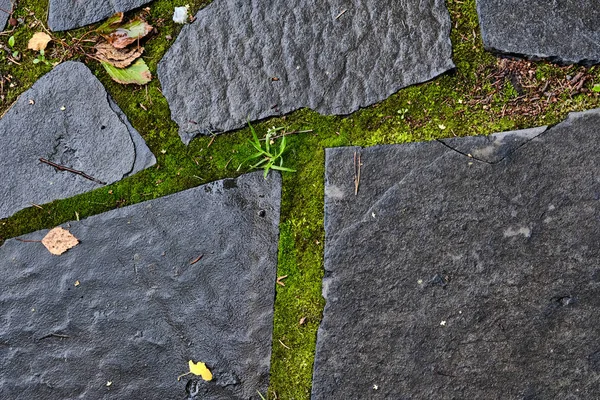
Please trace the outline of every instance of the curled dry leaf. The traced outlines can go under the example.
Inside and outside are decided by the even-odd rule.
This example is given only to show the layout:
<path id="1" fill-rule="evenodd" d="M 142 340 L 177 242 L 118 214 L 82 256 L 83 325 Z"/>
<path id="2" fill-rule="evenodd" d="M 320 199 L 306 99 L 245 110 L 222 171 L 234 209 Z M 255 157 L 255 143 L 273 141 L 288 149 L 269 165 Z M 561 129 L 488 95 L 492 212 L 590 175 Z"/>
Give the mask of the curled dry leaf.
<path id="1" fill-rule="evenodd" d="M 28 49 L 34 50 L 35 51 L 45 50 L 48 44 L 52 39 L 49 35 L 43 32 L 36 32 L 29 41 L 28 44 Z"/>
<path id="2" fill-rule="evenodd" d="M 127 68 L 117 68 L 109 63 L 105 62 L 101 63 L 112 79 L 117 82 L 123 84 L 134 84 L 143 85 L 147 83 L 152 79 L 152 75 L 143 59 L 139 59 Z"/>
<path id="3" fill-rule="evenodd" d="M 153 28 L 152 26 L 142 19 L 137 18 L 121 26 L 103 37 L 114 47 L 120 49 L 124 48 L 149 34 Z"/>
<path id="4" fill-rule="evenodd" d="M 126 68 L 142 55 L 144 48 L 142 47 L 137 47 L 130 50 L 122 49 L 117 49 L 107 43 L 100 43 L 95 46 L 96 52 L 96 57 L 102 62 L 108 63 L 118 68 Z"/>
<path id="5" fill-rule="evenodd" d="M 64 229 L 60 227 L 56 227 L 48 232 L 48 233 L 42 240 L 42 244 L 47 248 L 49 252 L 55 255 L 61 255 L 69 249 L 75 247 L 79 243 L 78 239 L 73 236 L 69 231 Z"/>

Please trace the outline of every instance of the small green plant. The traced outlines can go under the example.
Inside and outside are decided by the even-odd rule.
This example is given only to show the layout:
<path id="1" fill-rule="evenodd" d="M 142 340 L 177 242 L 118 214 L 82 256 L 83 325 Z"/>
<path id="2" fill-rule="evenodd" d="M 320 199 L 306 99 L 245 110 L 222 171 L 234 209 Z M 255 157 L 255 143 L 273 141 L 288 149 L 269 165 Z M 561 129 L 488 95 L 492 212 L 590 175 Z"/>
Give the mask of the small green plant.
<path id="1" fill-rule="evenodd" d="M 13 59 L 14 58 L 18 58 L 19 54 L 19 51 L 15 50 L 14 45 L 15 47 L 15 40 L 14 36 L 10 36 L 8 40 L 8 45 L 11 50 Z"/>
<path id="2" fill-rule="evenodd" d="M 42 48 L 40 51 L 39 49 L 39 54 L 33 61 L 34 64 L 37 64 L 41 62 L 49 66 L 50 65 L 51 65 L 50 61 L 46 60 L 45 56 L 45 52 Z"/>
<path id="3" fill-rule="evenodd" d="M 402 121 L 403 119 L 404 121 L 406 114 L 407 114 L 409 110 L 406 108 L 402 108 L 398 110 L 397 109 L 397 113 Z"/>
<path id="4" fill-rule="evenodd" d="M 264 148 L 255 130 L 249 122 L 247 122 L 252 133 L 253 139 L 249 141 L 257 152 L 246 159 L 238 168 L 238 172 L 243 164 L 251 160 L 260 159 L 258 162 L 250 166 L 250 169 L 255 169 L 262 168 L 264 171 L 264 178 L 266 178 L 270 169 L 291 172 L 295 172 L 297 171 L 282 166 L 284 161 L 282 156 L 286 148 L 286 139 L 285 134 L 280 136 L 281 140 L 278 147 L 275 144 L 275 137 L 279 131 L 283 130 L 283 126 L 278 128 L 274 127 L 268 129 L 264 141 L 265 143 Z"/>
<path id="5" fill-rule="evenodd" d="M 600 92 L 600 84 L 596 84 L 592 87 L 592 91 L 598 93 L 596 92 Z"/>

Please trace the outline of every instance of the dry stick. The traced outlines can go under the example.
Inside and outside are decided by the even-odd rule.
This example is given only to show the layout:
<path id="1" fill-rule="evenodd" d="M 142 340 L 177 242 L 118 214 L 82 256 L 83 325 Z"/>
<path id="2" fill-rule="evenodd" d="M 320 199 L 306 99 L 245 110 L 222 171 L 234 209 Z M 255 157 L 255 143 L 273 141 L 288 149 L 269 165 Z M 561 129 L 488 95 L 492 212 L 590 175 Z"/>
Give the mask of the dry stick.
<path id="1" fill-rule="evenodd" d="M 354 152 L 354 164 L 355 174 L 354 178 L 355 188 L 355 196 L 357 195 L 359 187 L 360 182 L 361 166 L 361 156 L 359 152 L 358 157 L 358 163 L 357 160 L 357 154 L 358 153 Z"/>
<path id="2" fill-rule="evenodd" d="M 29 242 L 33 243 L 34 242 L 39 243 L 43 241 L 41 240 L 29 240 L 25 239 L 15 238 L 15 240 L 22 242 Z"/>
<path id="3" fill-rule="evenodd" d="M 340 18 L 341 16 L 347 12 L 347 9 L 345 9 L 337 15 L 335 19 L 336 20 Z"/>
<path id="4" fill-rule="evenodd" d="M 39 161 L 54 167 L 58 169 L 58 170 L 70 172 L 81 176 L 96 183 L 103 185 L 106 185 L 106 183 L 99 180 L 81 171 L 57 164 L 43 158 L 39 158 Z"/>
<path id="5" fill-rule="evenodd" d="M 204 255 L 205 254 L 201 254 L 201 255 L 197 257 L 197 258 L 190 262 L 190 265 L 192 265 L 196 263 L 202 259 Z"/>

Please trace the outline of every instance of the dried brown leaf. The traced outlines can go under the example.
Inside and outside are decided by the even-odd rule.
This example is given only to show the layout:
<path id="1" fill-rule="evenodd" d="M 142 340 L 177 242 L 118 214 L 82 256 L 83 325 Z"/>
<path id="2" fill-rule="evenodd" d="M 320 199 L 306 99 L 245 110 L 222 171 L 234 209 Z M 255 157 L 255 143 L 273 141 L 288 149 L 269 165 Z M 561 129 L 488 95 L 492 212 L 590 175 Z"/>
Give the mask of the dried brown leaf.
<path id="1" fill-rule="evenodd" d="M 98 44 L 95 46 L 96 52 L 96 57 L 102 62 L 108 63 L 118 68 L 125 68 L 132 64 L 137 59 L 143 54 L 144 49 L 143 47 L 139 47 L 129 50 L 121 49 L 117 49 L 108 43 L 103 42 Z"/>
<path id="2" fill-rule="evenodd" d="M 42 240 L 42 244 L 47 248 L 49 252 L 55 255 L 61 255 L 69 249 L 75 247 L 79 243 L 78 239 L 73 236 L 69 231 L 64 229 L 60 227 L 56 227 L 48 232 L 48 233 Z"/>
<path id="3" fill-rule="evenodd" d="M 49 35 L 43 32 L 36 32 L 29 41 L 28 44 L 28 49 L 34 50 L 35 51 L 45 50 L 48 44 L 52 39 Z"/>

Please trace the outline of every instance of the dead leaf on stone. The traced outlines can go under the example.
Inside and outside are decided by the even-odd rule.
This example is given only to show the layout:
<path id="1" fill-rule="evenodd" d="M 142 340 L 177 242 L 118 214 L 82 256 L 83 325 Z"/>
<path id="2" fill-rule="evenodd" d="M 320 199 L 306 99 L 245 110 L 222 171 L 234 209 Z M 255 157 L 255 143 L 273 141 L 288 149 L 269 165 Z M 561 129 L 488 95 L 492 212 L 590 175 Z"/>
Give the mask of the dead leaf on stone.
<path id="1" fill-rule="evenodd" d="M 52 39 L 49 35 L 43 32 L 36 32 L 29 41 L 28 44 L 28 49 L 34 50 L 35 51 L 45 50 L 48 44 Z"/>
<path id="2" fill-rule="evenodd" d="M 47 248 L 49 252 L 55 255 L 61 255 L 69 249 L 75 247 L 79 243 L 78 239 L 73 236 L 69 231 L 64 229 L 60 227 L 56 227 L 48 232 L 48 233 L 42 240 L 42 244 Z"/>
<path id="3" fill-rule="evenodd" d="M 119 27 L 109 34 L 104 36 L 106 40 L 116 48 L 120 49 L 124 48 L 149 34 L 153 28 L 151 25 L 141 19 L 137 18 Z"/>
<path id="4" fill-rule="evenodd" d="M 96 57 L 102 62 L 108 63 L 118 68 L 126 68 L 142 55 L 144 48 L 140 46 L 130 50 L 122 50 L 114 48 L 113 46 L 107 43 L 100 43 L 95 46 L 96 52 Z"/>

